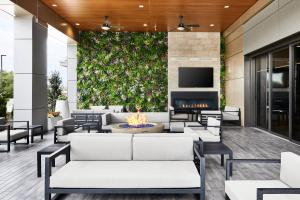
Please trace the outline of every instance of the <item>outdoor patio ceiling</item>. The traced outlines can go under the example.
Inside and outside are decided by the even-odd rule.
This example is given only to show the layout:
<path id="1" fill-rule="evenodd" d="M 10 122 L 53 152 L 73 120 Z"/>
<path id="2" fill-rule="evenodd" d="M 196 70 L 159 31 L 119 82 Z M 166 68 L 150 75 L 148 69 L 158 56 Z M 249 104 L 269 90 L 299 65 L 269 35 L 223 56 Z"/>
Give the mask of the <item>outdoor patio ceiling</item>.
<path id="1" fill-rule="evenodd" d="M 242 15 L 245 11 L 251 7 L 257 0 L 132 0 L 128 1 L 120 0 L 61 0 L 41 0 L 42 2 L 80 30 L 101 30 L 100 27 L 104 22 L 104 16 L 109 16 L 109 22 L 114 26 L 118 26 L 113 30 L 120 31 L 137 31 L 141 32 L 150 31 L 177 31 L 176 26 L 177 28 L 179 22 L 178 18 L 181 14 L 184 18 L 184 24 L 199 24 L 201 28 L 194 28 L 192 31 L 218 32 L 223 31 Z"/>

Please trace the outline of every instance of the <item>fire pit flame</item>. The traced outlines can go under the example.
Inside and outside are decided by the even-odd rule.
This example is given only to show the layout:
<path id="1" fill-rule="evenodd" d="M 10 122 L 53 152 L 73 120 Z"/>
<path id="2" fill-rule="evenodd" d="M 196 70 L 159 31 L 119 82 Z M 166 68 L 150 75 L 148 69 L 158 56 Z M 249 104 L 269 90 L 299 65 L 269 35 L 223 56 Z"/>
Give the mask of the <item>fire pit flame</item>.
<path id="1" fill-rule="evenodd" d="M 143 125 L 147 124 L 147 119 L 145 115 L 141 113 L 140 114 L 140 109 L 142 109 L 138 106 L 136 107 L 137 109 L 137 113 L 134 114 L 128 117 L 127 120 L 128 125 L 134 127 L 141 127 L 139 126 Z"/>

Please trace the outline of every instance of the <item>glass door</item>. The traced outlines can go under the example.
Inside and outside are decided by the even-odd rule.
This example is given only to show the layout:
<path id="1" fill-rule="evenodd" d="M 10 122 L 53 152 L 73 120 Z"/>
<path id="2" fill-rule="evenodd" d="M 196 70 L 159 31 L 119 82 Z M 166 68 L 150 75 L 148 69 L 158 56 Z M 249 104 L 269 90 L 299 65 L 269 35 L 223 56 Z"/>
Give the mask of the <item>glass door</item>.
<path id="1" fill-rule="evenodd" d="M 293 99 L 292 118 L 293 116 L 292 123 L 292 139 L 298 141 L 300 141 L 300 43 L 294 46 L 294 56 L 293 67 L 294 65 L 293 74 Z"/>
<path id="2" fill-rule="evenodd" d="M 288 47 L 279 51 L 272 53 L 272 59 L 271 68 L 272 72 L 271 79 L 271 131 L 275 133 L 279 134 L 285 137 L 289 137 L 289 49 Z"/>
<path id="3" fill-rule="evenodd" d="M 265 129 L 268 129 L 268 125 L 269 101 L 269 74 L 268 59 L 268 55 L 266 54 L 264 55 L 258 56 L 255 58 L 256 74 L 256 111 L 257 109 L 256 116 L 256 121 L 257 127 Z"/>

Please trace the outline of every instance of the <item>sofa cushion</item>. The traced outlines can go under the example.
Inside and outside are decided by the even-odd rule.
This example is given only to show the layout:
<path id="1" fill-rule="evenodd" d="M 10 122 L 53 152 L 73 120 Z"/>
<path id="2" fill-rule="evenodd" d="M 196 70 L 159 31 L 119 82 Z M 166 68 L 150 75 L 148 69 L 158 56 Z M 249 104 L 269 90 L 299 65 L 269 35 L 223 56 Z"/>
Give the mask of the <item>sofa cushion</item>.
<path id="1" fill-rule="evenodd" d="M 224 111 L 226 111 L 224 112 L 229 111 L 228 113 L 232 115 L 238 116 L 239 114 L 239 108 L 230 106 L 225 106 Z"/>
<path id="2" fill-rule="evenodd" d="M 71 159 L 74 160 L 132 160 L 132 134 L 90 134 L 84 133 L 80 134 L 74 133 L 69 136 L 71 144 Z"/>
<path id="3" fill-rule="evenodd" d="M 169 113 L 167 112 L 142 112 L 143 115 L 144 113 L 149 122 L 158 123 L 169 123 Z"/>
<path id="4" fill-rule="evenodd" d="M 200 177 L 193 161 L 71 161 L 52 175 L 50 179 L 50 187 L 57 188 L 189 188 L 200 187 Z"/>
<path id="5" fill-rule="evenodd" d="M 60 126 L 67 127 L 65 128 L 58 128 L 57 135 L 64 135 L 70 133 L 72 133 L 75 129 L 75 120 L 72 118 L 66 118 L 68 119 L 64 119 L 57 122 L 57 125 Z"/>
<path id="6" fill-rule="evenodd" d="M 14 140 L 22 138 L 26 136 L 28 136 L 28 134 L 27 130 L 10 130 L 10 140 Z M 3 130 L 5 131 L 1 131 L 0 134 L 0 141 L 7 141 L 7 130 Z"/>
<path id="7" fill-rule="evenodd" d="M 184 134 L 186 134 L 192 137 L 195 141 L 199 140 L 199 138 L 204 142 L 220 142 L 220 136 L 218 135 L 219 136 L 214 135 L 210 132 L 209 131 L 204 129 L 200 127 L 199 128 L 193 127 L 185 127 L 184 130 Z"/>
<path id="8" fill-rule="evenodd" d="M 180 161 L 191 161 L 194 159 L 193 150 L 193 139 L 190 137 L 181 137 L 173 136 L 173 134 L 164 134 L 166 135 L 158 136 L 155 135 L 151 136 L 133 136 L 133 160 L 155 160 L 160 161 L 158 160 L 172 161 L 176 160 Z"/>
<path id="9" fill-rule="evenodd" d="M 300 188 L 300 176 L 299 172 L 300 164 L 300 156 L 291 152 L 282 152 L 281 155 L 281 165 L 280 176 L 280 180 L 291 187 L 296 188 Z"/>
<path id="10" fill-rule="evenodd" d="M 236 181 L 225 181 L 225 192 L 231 200 L 256 200 L 257 190 L 257 188 L 287 188 L 289 187 L 282 182 L 278 180 L 257 181 L 245 180 L 238 180 Z M 264 195 L 264 200 L 296 200 L 300 199 L 300 195 L 298 194 L 291 195 L 281 194 L 267 194 L 269 195 Z"/>
<path id="11" fill-rule="evenodd" d="M 238 121 L 239 120 L 239 116 L 238 115 L 234 115 L 230 113 L 223 112 L 222 116 L 223 114 L 223 120 Z"/>
<path id="12" fill-rule="evenodd" d="M 218 120 L 212 117 L 208 117 L 207 126 L 208 126 L 207 129 L 210 133 L 216 136 L 219 136 L 220 134 L 220 128 L 217 127 L 220 127 L 221 122 Z M 216 127 L 209 127 L 211 126 L 218 126 Z"/>
<path id="13" fill-rule="evenodd" d="M 184 129 L 185 125 L 185 123 L 183 122 L 170 122 L 170 131 L 173 132 L 180 132 L 182 133 Z"/>
<path id="14" fill-rule="evenodd" d="M 4 117 L 0 117 L 0 125 L 5 125 L 6 123 L 6 121 Z M 5 127 L 0 127 L 0 131 L 2 131 L 6 129 Z"/>

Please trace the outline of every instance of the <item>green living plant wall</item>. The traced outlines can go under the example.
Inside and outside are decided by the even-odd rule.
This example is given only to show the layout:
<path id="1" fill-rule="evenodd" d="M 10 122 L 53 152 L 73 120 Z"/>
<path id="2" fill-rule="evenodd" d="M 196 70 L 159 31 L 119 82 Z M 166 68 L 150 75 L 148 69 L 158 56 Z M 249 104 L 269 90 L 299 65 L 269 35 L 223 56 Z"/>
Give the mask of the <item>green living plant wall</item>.
<path id="1" fill-rule="evenodd" d="M 123 32 L 81 32 L 78 47 L 78 53 L 79 63 L 77 68 L 78 76 L 78 81 L 77 83 L 79 95 L 79 106 L 82 108 L 88 108 L 92 105 L 124 105 L 127 110 L 131 111 L 135 111 L 136 105 L 140 105 L 143 111 L 164 111 L 167 107 L 167 88 L 168 84 L 167 71 L 167 54 L 168 50 L 167 37 L 167 33 L 163 33 L 159 32 L 155 33 Z"/>

